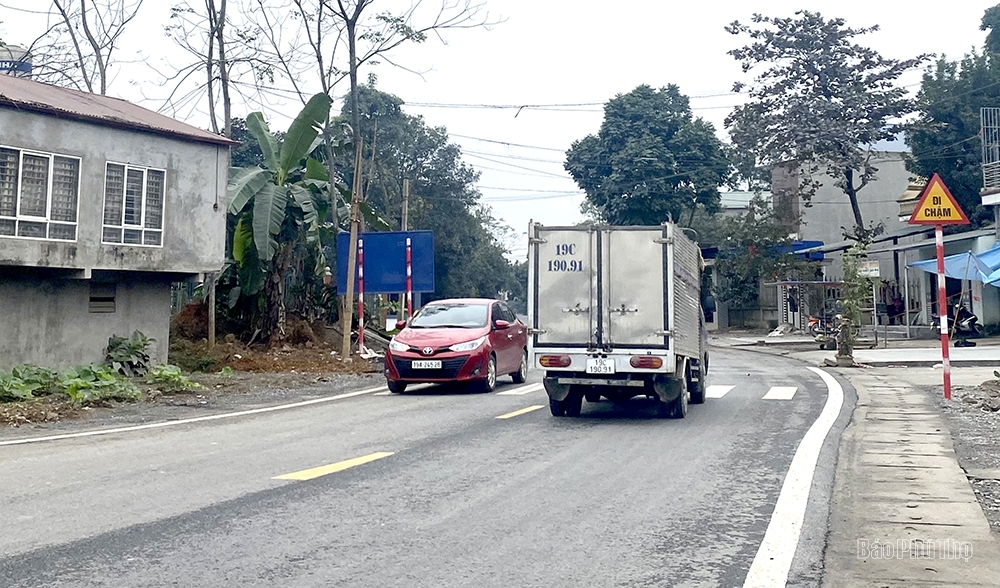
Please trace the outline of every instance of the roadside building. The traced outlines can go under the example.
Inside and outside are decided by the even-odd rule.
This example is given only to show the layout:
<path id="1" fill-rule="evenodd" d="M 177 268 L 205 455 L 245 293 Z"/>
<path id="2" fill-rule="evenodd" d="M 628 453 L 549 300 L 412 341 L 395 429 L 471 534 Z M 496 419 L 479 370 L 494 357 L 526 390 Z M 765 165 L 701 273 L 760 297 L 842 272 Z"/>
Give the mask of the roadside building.
<path id="1" fill-rule="evenodd" d="M 119 99 L 67 89 L 12 76 L 0 75 L 0 344 L 0 369 L 25 362 L 58 367 L 100 361 L 110 335 L 126 336 L 137 330 L 155 339 L 151 357 L 166 362 L 171 282 L 200 280 L 205 272 L 219 271 L 224 261 L 225 197 L 231 141 Z"/>

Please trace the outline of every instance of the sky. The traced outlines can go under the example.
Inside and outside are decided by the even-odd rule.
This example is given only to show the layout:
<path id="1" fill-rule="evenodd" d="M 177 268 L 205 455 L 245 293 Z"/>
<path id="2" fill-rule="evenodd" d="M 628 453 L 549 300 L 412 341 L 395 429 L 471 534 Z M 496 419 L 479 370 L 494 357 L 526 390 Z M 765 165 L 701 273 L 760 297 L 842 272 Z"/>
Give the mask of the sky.
<path id="1" fill-rule="evenodd" d="M 566 225 L 580 222 L 583 194 L 562 167 L 570 144 L 598 131 L 603 118 L 603 103 L 644 83 L 658 88 L 675 83 L 690 99 L 695 115 L 711 122 L 724 140 L 723 119 L 744 98 L 731 92 L 734 80 L 750 81 L 727 51 L 745 45 L 748 39 L 728 34 L 723 28 L 736 19 L 747 24 L 755 11 L 768 16 L 788 17 L 801 8 L 844 19 L 850 27 L 880 26 L 881 30 L 858 39 L 887 57 L 906 59 L 925 52 L 956 58 L 982 45 L 986 34 L 978 29 L 984 10 L 1000 0 L 959 0 L 937 5 L 894 1 L 846 0 L 788 1 L 784 0 L 675 2 L 667 0 L 485 0 L 491 20 L 501 21 L 488 28 L 443 31 L 443 40 L 432 36 L 424 43 L 403 45 L 390 56 L 399 68 L 385 62 L 361 71 L 361 80 L 371 72 L 378 76 L 377 88 L 402 98 L 406 113 L 423 116 L 429 126 L 445 126 L 453 142 L 461 146 L 464 161 L 481 172 L 478 186 L 484 203 L 512 229 L 507 241 L 511 259 L 524 259 L 527 251 L 526 231 L 530 219 L 548 225 Z M 144 57 L 156 68 L 183 61 L 174 45 L 161 34 L 171 0 L 146 0 L 135 26 L 122 37 L 119 57 L 130 61 Z M 27 44 L 44 23 L 40 18 L 15 11 L 11 7 L 39 8 L 44 0 L 0 0 L 0 36 L 6 43 Z M 163 94 L 151 69 L 143 64 L 123 65 L 109 93 L 157 109 L 160 105 L 144 98 Z M 269 105 L 272 128 L 284 128 L 300 106 L 292 101 Z M 910 71 L 899 82 L 916 92 L 922 71 Z M 204 127 L 208 120 L 195 111 L 186 113 L 187 122 Z M 400 0 L 376 0 L 373 9 L 390 8 Z M 423 0 L 426 6 L 438 6 L 441 0 Z M 256 111 L 261 105 L 249 104 L 244 112 Z M 336 89 L 342 94 L 348 91 L 346 83 Z"/>

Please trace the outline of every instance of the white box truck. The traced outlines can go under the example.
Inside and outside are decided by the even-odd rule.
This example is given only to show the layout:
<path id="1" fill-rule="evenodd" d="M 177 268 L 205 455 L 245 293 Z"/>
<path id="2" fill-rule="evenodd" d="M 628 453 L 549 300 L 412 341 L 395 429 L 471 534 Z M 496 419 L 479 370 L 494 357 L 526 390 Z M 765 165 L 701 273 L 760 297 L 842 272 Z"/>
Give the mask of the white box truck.
<path id="1" fill-rule="evenodd" d="M 596 402 L 603 397 L 618 403 L 642 395 L 655 399 L 659 416 L 683 419 L 690 403 L 704 403 L 708 355 L 701 304 L 701 276 L 704 264 L 699 247 L 671 222 L 656 226 L 598 226 L 548 227 L 533 222 L 529 224 L 528 307 L 532 364 L 545 372 L 543 381 L 553 416 L 579 416 L 583 401 Z"/>

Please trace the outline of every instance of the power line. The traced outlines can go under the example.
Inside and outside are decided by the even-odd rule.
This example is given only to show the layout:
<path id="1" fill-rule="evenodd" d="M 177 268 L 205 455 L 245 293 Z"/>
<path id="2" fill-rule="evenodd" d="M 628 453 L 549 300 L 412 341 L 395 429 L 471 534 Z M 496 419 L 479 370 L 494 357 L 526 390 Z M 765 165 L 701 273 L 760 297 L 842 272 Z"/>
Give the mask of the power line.
<path id="1" fill-rule="evenodd" d="M 519 147 L 532 149 L 552 151 L 563 153 L 565 153 L 565 149 L 527 145 L 497 140 L 488 139 L 457 134 L 451 134 L 452 137 L 457 137 L 475 140 L 485 142 L 515 147 Z"/>

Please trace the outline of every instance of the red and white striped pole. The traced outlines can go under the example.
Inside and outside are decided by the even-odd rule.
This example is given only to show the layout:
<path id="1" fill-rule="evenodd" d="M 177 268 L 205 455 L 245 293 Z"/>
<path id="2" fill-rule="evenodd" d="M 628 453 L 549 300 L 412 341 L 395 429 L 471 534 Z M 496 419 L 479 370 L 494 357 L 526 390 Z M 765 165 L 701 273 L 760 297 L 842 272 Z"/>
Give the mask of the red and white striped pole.
<path id="1" fill-rule="evenodd" d="M 412 299 L 412 261 L 411 238 L 406 238 L 406 301 L 407 319 L 411 318 L 413 314 Z"/>
<path id="2" fill-rule="evenodd" d="M 364 345 L 364 278 L 364 262 L 363 239 L 359 237 L 358 241 L 357 252 L 358 274 L 358 351 L 361 352 Z"/>
<path id="3" fill-rule="evenodd" d="M 947 301 L 945 277 L 943 233 L 943 225 L 938 223 L 935 227 L 936 254 L 937 260 L 938 306 L 943 362 L 943 373 L 944 399 L 951 400 L 951 377 L 949 349 L 948 306 Z"/>

